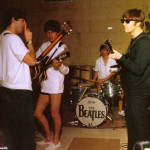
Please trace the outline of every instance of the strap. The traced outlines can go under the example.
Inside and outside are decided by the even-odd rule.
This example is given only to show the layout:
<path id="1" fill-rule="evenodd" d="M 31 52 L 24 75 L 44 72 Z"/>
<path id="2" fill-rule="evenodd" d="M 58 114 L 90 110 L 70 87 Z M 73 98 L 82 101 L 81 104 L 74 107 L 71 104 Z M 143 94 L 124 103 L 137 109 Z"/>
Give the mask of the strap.
<path id="1" fill-rule="evenodd" d="M 127 50 L 127 54 L 126 52 L 127 55 L 130 54 L 130 49 L 134 46 L 137 41 L 143 37 L 149 37 L 150 39 L 150 35 L 147 34 L 143 35 L 142 35 L 137 38 L 132 44 L 132 46 L 131 44 Z"/>
<path id="2" fill-rule="evenodd" d="M 58 46 L 58 48 L 57 47 L 51 56 L 50 59 L 52 58 L 57 51 L 58 49 L 60 47 L 65 43 L 61 42 L 60 42 Z"/>
<path id="3" fill-rule="evenodd" d="M 4 36 L 8 34 L 12 34 L 8 32 L 7 32 L 3 34 L 5 35 Z"/>

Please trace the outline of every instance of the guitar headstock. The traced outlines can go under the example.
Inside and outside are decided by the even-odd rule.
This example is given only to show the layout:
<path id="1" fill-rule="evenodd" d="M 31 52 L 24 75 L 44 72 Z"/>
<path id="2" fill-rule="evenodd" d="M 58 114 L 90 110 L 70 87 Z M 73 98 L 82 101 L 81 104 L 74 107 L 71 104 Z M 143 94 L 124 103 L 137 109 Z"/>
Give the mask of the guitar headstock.
<path id="1" fill-rule="evenodd" d="M 70 34 L 70 33 L 72 30 L 72 26 L 71 22 L 67 20 L 68 21 L 64 22 L 64 24 L 62 26 L 62 33 L 65 34 Z"/>
<path id="2" fill-rule="evenodd" d="M 112 47 L 110 40 L 106 40 L 104 44 L 108 46 L 108 50 L 110 53 L 114 53 Z"/>

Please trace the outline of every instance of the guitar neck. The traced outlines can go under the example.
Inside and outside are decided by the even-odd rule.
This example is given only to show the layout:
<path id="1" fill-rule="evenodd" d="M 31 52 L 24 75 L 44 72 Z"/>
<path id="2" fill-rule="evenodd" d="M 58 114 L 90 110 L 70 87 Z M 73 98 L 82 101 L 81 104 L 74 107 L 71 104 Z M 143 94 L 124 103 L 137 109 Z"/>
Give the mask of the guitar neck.
<path id="1" fill-rule="evenodd" d="M 65 60 L 66 58 L 70 57 L 70 52 L 66 52 L 61 55 L 56 57 L 55 59 L 61 61 Z M 47 69 L 48 69 L 51 64 L 53 63 L 53 58 L 52 60 L 49 58 L 44 65 L 44 68 Z"/>
<path id="2" fill-rule="evenodd" d="M 50 51 L 62 38 L 64 35 L 64 33 L 61 33 L 56 39 L 56 40 L 51 43 L 46 49 L 37 59 L 37 61 L 41 61 Z"/>

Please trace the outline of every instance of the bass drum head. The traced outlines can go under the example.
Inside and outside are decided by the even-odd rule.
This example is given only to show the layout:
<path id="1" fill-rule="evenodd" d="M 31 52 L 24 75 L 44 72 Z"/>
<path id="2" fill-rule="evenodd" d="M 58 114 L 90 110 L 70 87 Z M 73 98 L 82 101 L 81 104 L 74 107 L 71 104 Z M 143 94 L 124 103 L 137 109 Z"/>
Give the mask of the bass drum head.
<path id="1" fill-rule="evenodd" d="M 100 124 L 106 119 L 107 115 L 106 107 L 105 106 L 102 101 L 94 97 L 87 97 L 83 99 L 78 103 L 78 104 L 76 108 L 76 112 L 77 118 L 78 118 L 80 122 L 89 127 L 94 127 Z"/>

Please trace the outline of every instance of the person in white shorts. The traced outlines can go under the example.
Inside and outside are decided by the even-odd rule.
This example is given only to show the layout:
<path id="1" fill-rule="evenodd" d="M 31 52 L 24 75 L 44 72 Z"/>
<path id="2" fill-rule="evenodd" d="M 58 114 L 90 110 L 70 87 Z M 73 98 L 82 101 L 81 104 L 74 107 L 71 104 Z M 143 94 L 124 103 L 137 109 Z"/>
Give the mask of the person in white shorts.
<path id="1" fill-rule="evenodd" d="M 60 141 L 61 121 L 60 113 L 59 111 L 61 102 L 62 94 L 64 90 L 64 79 L 65 75 L 69 73 L 69 67 L 65 65 L 61 62 L 55 59 L 54 58 L 60 54 L 66 51 L 67 51 L 67 46 L 60 41 L 51 49 L 51 51 L 46 55 L 50 57 L 52 56 L 53 62 L 53 66 L 47 69 L 46 73 L 47 75 L 47 79 L 42 81 L 41 86 L 41 92 L 38 99 L 34 114 L 35 116 L 40 122 L 43 126 L 46 134 L 46 139 L 43 141 L 38 141 L 37 144 L 40 145 L 47 145 L 49 146 L 45 149 L 48 150 L 53 150 L 59 148 L 61 145 Z M 36 56 L 39 57 L 50 44 L 57 39 L 61 31 L 59 22 L 55 20 L 48 20 L 44 25 L 44 31 L 48 39 L 48 41 L 42 44 L 38 51 L 37 50 Z M 52 117 L 54 125 L 54 138 L 52 135 L 49 125 L 48 121 L 43 112 L 47 106 L 50 101 L 50 113 Z"/>

